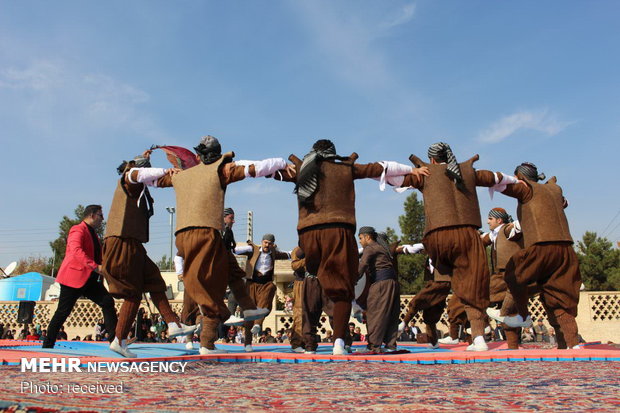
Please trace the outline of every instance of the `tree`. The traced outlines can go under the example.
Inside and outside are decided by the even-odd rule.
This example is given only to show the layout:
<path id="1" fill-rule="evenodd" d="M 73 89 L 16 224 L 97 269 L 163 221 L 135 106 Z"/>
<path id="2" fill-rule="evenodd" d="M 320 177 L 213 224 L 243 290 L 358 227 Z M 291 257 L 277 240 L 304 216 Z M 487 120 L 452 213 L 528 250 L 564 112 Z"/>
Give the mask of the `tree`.
<path id="1" fill-rule="evenodd" d="M 598 237 L 596 232 L 586 232 L 581 240 L 577 244 L 577 253 L 579 260 L 582 280 L 585 285 L 587 290 L 605 291 L 612 290 L 620 290 L 620 250 L 613 248 L 613 244 L 606 238 Z"/>
<path id="2" fill-rule="evenodd" d="M 173 268 L 173 262 L 172 257 L 168 257 L 168 256 L 164 254 L 160 260 L 156 263 L 160 271 L 168 271 Z"/>
<path id="3" fill-rule="evenodd" d="M 50 258 L 46 257 L 38 256 L 30 256 L 28 257 L 19 259 L 17 263 L 17 267 L 15 269 L 14 274 L 18 275 L 23 274 L 30 272 L 37 272 L 43 274 L 48 274 L 51 267 L 51 263 Z"/>
<path id="4" fill-rule="evenodd" d="M 53 262 L 53 266 L 50 265 L 49 275 L 53 271 L 55 276 L 65 256 L 67 240 L 69 232 L 72 226 L 79 224 L 83 218 L 82 218 L 85 207 L 79 204 L 74 211 L 75 218 L 70 218 L 64 215 L 59 224 L 59 237 L 50 243 L 52 250 L 53 256 L 51 260 Z M 105 230 L 105 222 L 96 232 L 100 239 L 102 238 Z"/>
<path id="5" fill-rule="evenodd" d="M 418 198 L 416 192 L 412 192 L 406 199 L 404 203 L 404 215 L 399 216 L 399 224 L 402 235 L 400 239 L 401 243 L 410 244 L 418 243 L 422 240 L 424 233 L 425 220 L 423 203 Z M 402 294 L 413 294 L 418 292 L 424 284 L 424 273 L 426 256 L 421 254 L 413 255 L 400 255 L 398 259 L 398 265 L 400 285 Z M 391 243 L 398 239 L 395 230 L 389 227 L 385 230 Z"/>

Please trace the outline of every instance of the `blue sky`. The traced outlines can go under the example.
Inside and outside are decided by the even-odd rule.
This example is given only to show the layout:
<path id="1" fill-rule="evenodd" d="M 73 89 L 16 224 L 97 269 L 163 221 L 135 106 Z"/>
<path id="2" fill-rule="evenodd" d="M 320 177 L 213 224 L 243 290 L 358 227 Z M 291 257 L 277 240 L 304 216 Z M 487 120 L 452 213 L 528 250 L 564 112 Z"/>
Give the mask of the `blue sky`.
<path id="1" fill-rule="evenodd" d="M 2 200 L 0 204 L 0 266 L 26 255 L 50 255 L 48 242 L 56 237 L 58 221 L 78 204 L 101 203 L 107 213 L 117 178 L 115 166 L 156 143 L 193 147 L 203 134 L 218 136 L 225 150 L 235 150 L 238 159 L 256 159 L 275 156 L 304 155 L 317 138 L 332 138 L 340 154 L 360 153 L 360 162 L 394 160 L 406 163 L 411 152 L 424 157 L 428 145 L 441 139 L 451 144 L 459 161 L 479 152 L 478 168 L 511 172 L 522 161 L 534 162 L 549 177 L 556 174 L 571 204 L 567 212 L 573 236 L 579 239 L 586 230 L 604 232 L 612 240 L 620 240 L 619 196 L 616 179 L 620 128 L 620 27 L 617 23 L 620 7 L 616 1 L 578 2 L 552 1 L 501 2 L 423 1 L 318 1 L 220 2 L 216 1 L 54 2 L 26 1 L 0 2 L 0 141 L 2 148 Z M 260 179 L 230 185 L 226 203 L 238 212 L 238 240 L 243 240 L 243 211 L 254 210 L 256 240 L 265 232 L 274 232 L 281 248 L 292 248 L 296 242 L 296 205 L 292 185 Z M 377 181 L 357 183 L 358 225 L 396 226 L 407 193 L 379 192 Z M 153 190 L 156 208 L 148 251 L 157 260 L 170 249 L 167 206 L 175 205 L 172 189 Z M 498 194 L 492 202 L 485 189 L 478 190 L 483 216 L 492 206 L 502 206 L 515 213 L 515 202 Z M 168 165 L 162 154 L 156 154 L 154 164 Z"/>

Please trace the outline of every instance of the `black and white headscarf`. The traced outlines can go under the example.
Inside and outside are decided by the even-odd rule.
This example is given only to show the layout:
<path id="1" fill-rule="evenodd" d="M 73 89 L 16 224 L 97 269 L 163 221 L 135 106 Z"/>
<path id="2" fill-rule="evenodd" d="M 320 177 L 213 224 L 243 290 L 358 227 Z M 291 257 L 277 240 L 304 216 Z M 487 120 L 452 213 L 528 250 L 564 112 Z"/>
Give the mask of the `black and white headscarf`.
<path id="1" fill-rule="evenodd" d="M 323 160 L 339 158 L 336 153 L 335 145 L 332 142 L 330 146 L 322 150 L 314 149 L 304 156 L 303 160 L 297 179 L 295 191 L 301 204 L 306 204 L 308 201 L 316 191 L 318 187 L 320 169 L 320 164 Z"/>
<path id="2" fill-rule="evenodd" d="M 202 138 L 198 146 L 194 147 L 194 149 L 199 156 L 202 162 L 207 165 L 212 163 L 218 160 L 221 156 L 221 146 L 218 140 L 212 136 L 208 135 Z"/>
<path id="3" fill-rule="evenodd" d="M 497 207 L 490 210 L 488 216 L 492 218 L 501 219 L 505 224 L 513 222 L 513 218 L 502 208 Z"/>
<path id="4" fill-rule="evenodd" d="M 516 167 L 515 172 L 514 170 L 515 175 L 520 174 L 526 178 L 531 181 L 537 182 L 546 178 L 544 173 L 539 174 L 536 165 L 529 162 L 525 162 Z"/>
<path id="5" fill-rule="evenodd" d="M 388 237 L 386 233 L 382 232 L 378 233 L 377 232 L 376 242 L 383 247 L 386 251 L 390 259 L 393 259 L 390 248 L 388 241 Z"/>
<path id="6" fill-rule="evenodd" d="M 460 168 L 458 163 L 449 145 L 443 142 L 439 142 L 430 146 L 428 150 L 428 157 L 447 164 L 447 170 L 446 172 L 449 178 L 455 181 L 457 185 L 461 184 L 463 180 Z"/>

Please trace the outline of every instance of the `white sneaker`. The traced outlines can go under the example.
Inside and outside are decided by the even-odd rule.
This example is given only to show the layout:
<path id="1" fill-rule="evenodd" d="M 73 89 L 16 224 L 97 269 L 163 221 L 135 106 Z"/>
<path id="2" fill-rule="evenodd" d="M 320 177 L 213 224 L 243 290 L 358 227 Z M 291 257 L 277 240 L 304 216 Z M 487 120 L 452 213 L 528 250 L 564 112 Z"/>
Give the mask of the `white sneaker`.
<path id="1" fill-rule="evenodd" d="M 253 352 L 254 350 L 252 346 L 253 345 L 245 345 L 244 350 L 245 348 L 245 352 Z"/>
<path id="2" fill-rule="evenodd" d="M 571 348 L 570 349 L 580 350 L 583 349 L 583 346 L 579 345 L 577 345 Z"/>
<path id="3" fill-rule="evenodd" d="M 254 335 L 257 335 L 261 333 L 261 326 L 259 324 L 255 324 L 251 329 L 251 333 Z"/>
<path id="4" fill-rule="evenodd" d="M 485 343 L 480 344 L 480 343 L 473 343 L 467 347 L 466 351 L 488 351 L 488 345 Z"/>
<path id="5" fill-rule="evenodd" d="M 439 343 L 434 344 L 428 343 L 426 347 L 428 349 L 438 349 L 439 347 Z"/>
<path id="6" fill-rule="evenodd" d="M 347 350 L 345 349 L 344 340 L 340 338 L 335 340 L 333 347 L 333 355 L 345 355 L 347 354 Z"/>
<path id="7" fill-rule="evenodd" d="M 491 334 L 491 330 L 490 326 L 486 326 L 484 330 L 484 334 Z M 471 328 L 468 328 L 464 331 L 468 334 L 471 335 Z"/>
<path id="8" fill-rule="evenodd" d="M 193 341 L 192 343 L 191 341 L 186 343 L 185 348 L 188 350 L 193 350 Z"/>
<path id="9" fill-rule="evenodd" d="M 403 332 L 406 326 L 404 322 L 401 322 L 398 326 L 398 332 L 401 333 Z"/>
<path id="10" fill-rule="evenodd" d="M 492 308 L 487 308 L 486 310 L 486 314 L 491 318 L 497 321 L 502 322 L 503 322 L 505 317 L 500 315 L 500 309 Z"/>
<path id="11" fill-rule="evenodd" d="M 270 310 L 265 308 L 255 308 L 257 309 L 252 309 L 243 311 L 243 317 L 245 321 L 252 321 L 266 317 L 270 312 Z"/>
<path id="12" fill-rule="evenodd" d="M 200 355 L 205 355 L 220 354 L 229 353 L 225 350 L 215 349 L 209 349 L 205 347 L 200 347 L 199 351 Z"/>
<path id="13" fill-rule="evenodd" d="M 473 340 L 472 344 L 467 347 L 466 351 L 486 351 L 488 350 L 488 346 L 485 341 L 483 336 L 478 336 L 473 339 Z"/>
<path id="14" fill-rule="evenodd" d="M 305 351 L 306 350 L 302 347 L 295 347 L 297 348 L 293 348 L 292 351 L 296 353 L 304 353 Z"/>
<path id="15" fill-rule="evenodd" d="M 304 354 L 316 354 L 316 351 L 306 350 L 305 349 Z"/>
<path id="16" fill-rule="evenodd" d="M 168 324 L 168 337 L 171 338 L 183 335 L 193 334 L 199 326 L 196 325 L 192 326 L 188 326 L 184 324 L 180 323 L 173 322 Z"/>
<path id="17" fill-rule="evenodd" d="M 135 353 L 131 352 L 127 347 L 126 340 L 122 340 L 119 344 L 118 338 L 115 338 L 110 344 L 109 349 L 127 358 L 135 358 L 137 357 Z"/>
<path id="18" fill-rule="evenodd" d="M 232 315 L 227 320 L 223 322 L 224 325 L 231 326 L 242 326 L 245 322 L 246 321 L 242 318 Z"/>
<path id="19" fill-rule="evenodd" d="M 441 344 L 454 345 L 459 344 L 459 338 L 453 339 L 449 336 L 446 337 L 438 340 L 438 343 Z"/>

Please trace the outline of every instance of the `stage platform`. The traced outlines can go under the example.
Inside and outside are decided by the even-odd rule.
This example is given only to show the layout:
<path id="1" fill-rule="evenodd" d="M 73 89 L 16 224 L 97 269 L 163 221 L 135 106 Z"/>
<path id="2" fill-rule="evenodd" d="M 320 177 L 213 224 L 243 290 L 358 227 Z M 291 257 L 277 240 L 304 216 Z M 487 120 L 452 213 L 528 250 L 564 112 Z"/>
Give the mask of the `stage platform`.
<path id="1" fill-rule="evenodd" d="M 516 350 L 508 350 L 504 342 L 489 343 L 489 351 L 481 352 L 471 352 L 465 351 L 467 344 L 446 345 L 434 350 L 428 349 L 425 344 L 407 343 L 399 343 L 399 350 L 408 350 L 408 353 L 371 355 L 353 353 L 341 356 L 333 356 L 331 344 L 321 344 L 316 354 L 301 354 L 292 352 L 289 344 L 253 344 L 255 351 L 251 353 L 244 352 L 244 346 L 237 344 L 217 344 L 216 348 L 228 351 L 227 353 L 201 356 L 197 350 L 186 350 L 184 343 L 161 344 L 157 343 L 134 343 L 129 348 L 138 356 L 134 359 L 125 359 L 110 350 L 105 342 L 58 341 L 54 349 L 42 349 L 40 342 L 13 340 L 0 340 L 0 365 L 19 365 L 22 358 L 54 357 L 59 358 L 77 357 L 84 366 L 89 362 L 148 361 L 207 361 L 237 363 L 304 363 L 355 362 L 398 363 L 428 365 L 437 364 L 458 364 L 504 362 L 553 361 L 563 362 L 620 361 L 620 348 L 598 342 L 584 344 L 580 349 L 563 350 L 534 348 L 527 348 Z M 365 343 L 354 343 L 353 351 L 364 352 Z"/>

